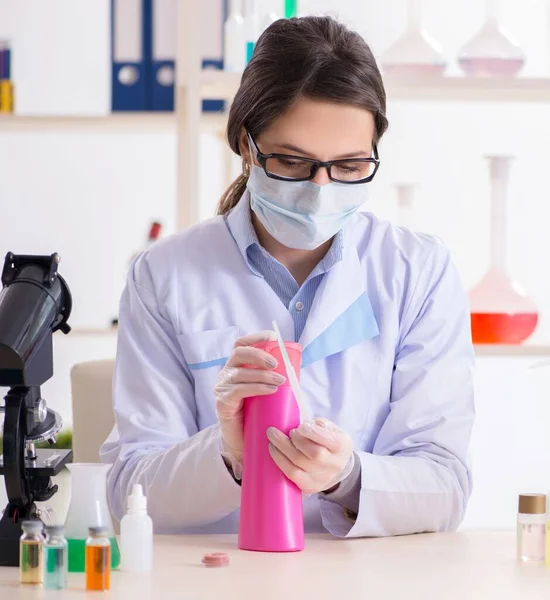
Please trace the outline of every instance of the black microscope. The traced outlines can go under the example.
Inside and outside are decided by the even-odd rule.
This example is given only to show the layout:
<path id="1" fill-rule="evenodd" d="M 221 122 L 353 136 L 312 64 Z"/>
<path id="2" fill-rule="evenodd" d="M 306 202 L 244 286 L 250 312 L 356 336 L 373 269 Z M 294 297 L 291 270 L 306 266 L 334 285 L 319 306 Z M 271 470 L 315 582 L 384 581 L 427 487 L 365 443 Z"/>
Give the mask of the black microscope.
<path id="1" fill-rule="evenodd" d="M 35 444 L 43 440 L 53 444 L 62 426 L 61 416 L 47 407 L 45 400 L 41 397 L 40 386 L 53 376 L 53 333 L 58 330 L 66 334 L 71 330 L 67 323 L 72 307 L 71 294 L 65 281 L 58 273 L 59 256 L 55 254 L 48 256 L 18 255 L 7 253 L 1 277 L 3 287 L 0 292 L 0 386 L 9 388 L 0 411 L 4 412 L 3 453 L 0 457 L 0 475 L 4 475 L 8 502 L 0 522 L 0 566 L 19 566 L 19 542 L 22 520 L 41 518 L 35 502 L 49 500 L 59 488 L 50 481 L 72 457 L 72 451 L 56 449 L 36 449 Z"/>

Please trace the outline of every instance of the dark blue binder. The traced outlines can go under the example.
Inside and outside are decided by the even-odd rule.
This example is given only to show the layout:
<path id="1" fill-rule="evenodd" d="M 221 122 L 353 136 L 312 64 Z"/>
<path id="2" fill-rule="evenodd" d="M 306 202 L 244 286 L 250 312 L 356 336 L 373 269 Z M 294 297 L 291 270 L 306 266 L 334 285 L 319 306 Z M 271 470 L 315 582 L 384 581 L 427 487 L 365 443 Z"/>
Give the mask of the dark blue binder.
<path id="1" fill-rule="evenodd" d="M 7 47 L 0 51 L 0 59 L 2 72 L 0 75 L 0 79 L 11 80 L 11 49 Z"/>
<path id="2" fill-rule="evenodd" d="M 150 87 L 151 99 L 150 109 L 154 111 L 174 111 L 175 69 L 177 13 L 177 0 L 152 0 L 152 12 L 150 33 L 151 37 L 151 52 L 149 56 L 151 67 L 151 83 Z M 163 37 L 160 41 L 163 47 L 161 56 L 155 56 L 155 32 Z"/>
<path id="3" fill-rule="evenodd" d="M 151 0 L 135 0 L 131 3 L 126 0 L 111 0 L 111 45 L 112 67 L 112 111 L 146 111 L 149 103 L 147 98 L 150 78 L 150 64 L 147 58 L 151 52 Z"/>
<path id="4" fill-rule="evenodd" d="M 154 55 L 155 14 L 159 15 L 161 10 L 176 12 L 177 0 L 170 2 L 163 0 L 133 0 L 133 7 L 130 0 L 111 0 L 111 8 L 112 22 L 111 26 L 112 86 L 112 111 L 173 111 L 176 74 L 175 47 L 157 59 Z M 203 112 L 217 112 L 225 110 L 225 102 L 221 100 L 204 100 L 202 104 Z M 202 62 L 202 68 L 223 69 L 223 56 L 218 57 L 206 57 Z M 221 4 L 223 17 L 218 25 L 223 48 L 223 26 L 228 14 L 228 0 L 218 0 Z M 176 28 L 176 13 L 164 22 L 168 26 Z M 134 47 L 136 35 L 140 41 L 139 48 Z M 136 27 L 140 23 L 139 31 L 131 31 L 131 27 Z M 168 35 L 173 34 L 175 40 L 175 32 L 170 31 Z M 125 44 L 131 46 L 126 49 Z"/>

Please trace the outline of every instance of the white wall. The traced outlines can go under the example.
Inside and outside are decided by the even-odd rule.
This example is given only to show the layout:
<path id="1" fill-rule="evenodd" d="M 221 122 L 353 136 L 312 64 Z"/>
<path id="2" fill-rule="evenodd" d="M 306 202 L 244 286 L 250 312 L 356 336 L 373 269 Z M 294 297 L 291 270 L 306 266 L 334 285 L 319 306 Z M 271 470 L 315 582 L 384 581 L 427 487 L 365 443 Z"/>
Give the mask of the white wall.
<path id="1" fill-rule="evenodd" d="M 161 219 L 170 233 L 175 227 L 175 137 L 167 131 L 124 133 L 65 131 L 58 133 L 3 131 L 0 122 L 0 255 L 9 250 L 26 253 L 59 251 L 63 259 L 61 270 L 73 290 L 75 306 L 72 322 L 74 327 L 105 327 L 116 310 L 127 260 L 141 246 L 150 219 Z M 548 172 L 550 129 L 550 105 L 390 102 L 388 111 L 391 127 L 381 147 L 382 167 L 372 188 L 371 210 L 385 217 L 395 218 L 395 183 L 414 180 L 419 184 L 416 219 L 419 228 L 439 235 L 448 243 L 468 288 L 483 274 L 488 262 L 488 172 L 483 156 L 492 152 L 516 154 L 510 189 L 510 269 L 543 310 L 541 325 L 534 340 L 550 343 L 550 279 L 548 275 L 550 199 Z M 528 358 L 479 358 L 476 379 L 478 417 L 473 444 L 476 483 L 465 527 L 513 525 L 517 492 L 550 489 L 549 465 L 550 443 L 545 429 L 550 417 L 547 395 L 550 373 L 527 371 Z M 302 11 L 334 12 L 365 34 L 377 55 L 397 36 L 404 23 L 406 0 L 301 0 Z M 550 50 L 543 2 L 502 0 L 504 22 L 522 41 L 529 56 L 524 75 L 550 76 Z M 76 335 L 56 340 L 56 377 L 44 386 L 45 398 L 71 423 L 68 373 L 75 361 L 114 356 L 115 342 L 112 336 L 83 337 Z M 426 25 L 434 36 L 442 39 L 451 57 L 481 23 L 483 4 L 480 0 L 426 0 Z M 205 133 L 201 147 L 201 218 L 211 216 L 222 189 L 222 149 L 217 139 Z M 66 113 L 102 112 L 109 73 L 97 76 L 101 55 L 93 67 L 98 87 L 90 86 L 90 99 L 72 94 L 69 82 L 75 70 L 56 65 Z M 87 19 L 90 30 L 100 31 L 105 24 L 105 14 L 94 0 L 80 0 L 72 20 Z M 14 20 L 16 0 L 0 0 L 0 38 Z M 55 10 L 39 12 L 44 30 L 56 31 Z M 74 35 L 75 54 L 85 56 L 89 37 Z M 51 36 L 52 54 L 66 37 Z M 82 89 L 82 79 L 75 79 L 75 87 Z M 32 85 L 19 82 L 28 91 Z"/>

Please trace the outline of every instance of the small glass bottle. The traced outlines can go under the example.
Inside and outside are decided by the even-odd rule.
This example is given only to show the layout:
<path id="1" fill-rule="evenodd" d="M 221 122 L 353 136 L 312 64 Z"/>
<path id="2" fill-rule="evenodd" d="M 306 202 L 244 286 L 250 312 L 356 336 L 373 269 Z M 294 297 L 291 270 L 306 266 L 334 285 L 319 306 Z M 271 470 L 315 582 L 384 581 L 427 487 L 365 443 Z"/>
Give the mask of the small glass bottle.
<path id="1" fill-rule="evenodd" d="M 64 530 L 63 526 L 56 525 L 46 526 L 46 540 L 43 547 L 44 559 L 44 589 L 64 589 L 67 585 L 67 569 L 68 563 L 67 556 L 68 552 L 67 549 L 68 545 L 64 535 Z"/>
<path id="2" fill-rule="evenodd" d="M 102 591 L 110 589 L 111 553 L 111 543 L 109 537 L 109 532 L 107 527 L 89 527 L 89 536 L 86 542 L 86 554 L 85 558 L 86 580 L 86 590 Z"/>
<path id="3" fill-rule="evenodd" d="M 42 533 L 43 529 L 43 523 L 39 520 L 28 520 L 22 522 L 22 529 L 23 533 L 20 539 L 20 583 L 37 584 L 43 583 L 43 547 L 44 537 Z"/>
<path id="4" fill-rule="evenodd" d="M 544 561 L 545 557 L 546 511 L 546 496 L 543 494 L 523 494 L 519 496 L 518 518 L 517 523 L 517 559 L 523 562 L 539 562 Z"/>

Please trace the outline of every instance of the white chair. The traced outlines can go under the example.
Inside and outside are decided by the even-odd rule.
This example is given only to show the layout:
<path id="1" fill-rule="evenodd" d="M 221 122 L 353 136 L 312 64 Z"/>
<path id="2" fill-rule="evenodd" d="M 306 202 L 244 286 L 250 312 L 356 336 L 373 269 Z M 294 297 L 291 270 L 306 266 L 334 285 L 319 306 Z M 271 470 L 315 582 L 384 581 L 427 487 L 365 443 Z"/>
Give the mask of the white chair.
<path id="1" fill-rule="evenodd" d="M 100 463 L 99 452 L 101 446 L 111 431 L 115 422 L 112 404 L 112 384 L 115 362 L 111 359 L 78 363 L 71 369 L 71 381 L 73 421 L 73 462 Z M 113 515 L 113 525 L 117 535 L 119 532 L 119 524 Z"/>
<path id="2" fill-rule="evenodd" d="M 99 462 L 99 449 L 111 431 L 115 423 L 112 405 L 112 383 L 114 368 L 114 360 L 100 360 L 76 364 L 71 371 L 72 406 L 73 416 L 73 462 Z"/>

